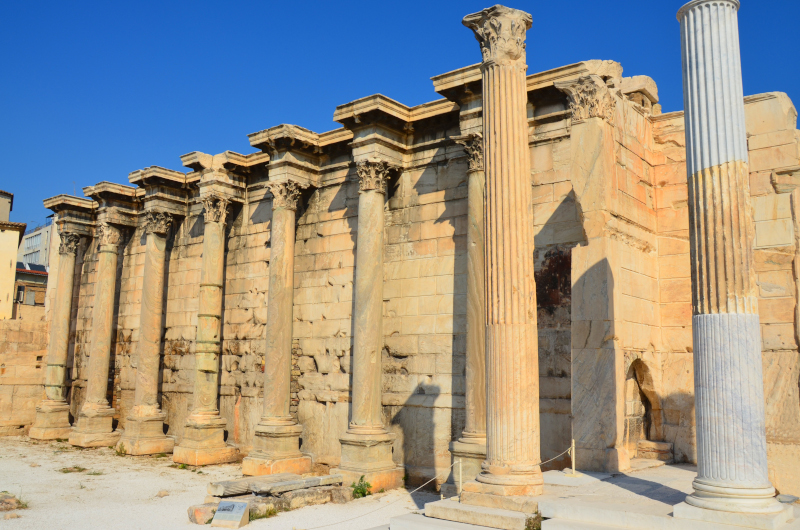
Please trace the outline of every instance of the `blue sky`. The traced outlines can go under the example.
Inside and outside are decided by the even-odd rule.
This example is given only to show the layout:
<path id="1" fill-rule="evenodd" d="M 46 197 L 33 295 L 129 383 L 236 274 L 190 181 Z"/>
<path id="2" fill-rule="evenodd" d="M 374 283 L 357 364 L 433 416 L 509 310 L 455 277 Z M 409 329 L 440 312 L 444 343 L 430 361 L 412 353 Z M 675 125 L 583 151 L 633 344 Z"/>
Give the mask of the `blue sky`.
<path id="1" fill-rule="evenodd" d="M 321 132 L 338 127 L 331 121 L 335 106 L 378 92 L 411 106 L 436 99 L 429 77 L 480 61 L 480 50 L 470 31 L 459 23 L 464 15 L 492 5 L 484 0 L 376 2 L 207 1 L 29 2 L 8 0 L 0 5 L 0 65 L 3 81 L 0 86 L 0 188 L 16 194 L 11 220 L 36 225 L 50 213 L 42 207 L 42 199 L 105 180 L 127 183 L 128 172 L 154 164 L 181 170 L 179 155 L 196 150 L 214 154 L 226 150 L 250 153 L 246 134 L 282 123 L 293 123 Z M 679 28 L 675 15 L 683 1 L 522 1 L 507 4 L 533 13 L 534 26 L 528 33 L 528 66 L 531 73 L 589 59 L 612 59 L 621 62 L 626 76 L 645 74 L 656 79 L 664 111 L 682 109 Z M 782 90 L 800 105 L 800 46 L 797 39 L 800 2 L 789 0 L 742 0 L 740 24 L 745 94 Z"/>

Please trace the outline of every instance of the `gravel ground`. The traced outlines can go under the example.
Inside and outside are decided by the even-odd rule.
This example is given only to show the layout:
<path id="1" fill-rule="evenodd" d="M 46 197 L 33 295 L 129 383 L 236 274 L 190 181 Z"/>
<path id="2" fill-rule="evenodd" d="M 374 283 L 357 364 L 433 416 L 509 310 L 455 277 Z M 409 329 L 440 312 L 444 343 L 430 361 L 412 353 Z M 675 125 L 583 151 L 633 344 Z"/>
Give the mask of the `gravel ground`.
<path id="1" fill-rule="evenodd" d="M 197 527 L 188 521 L 187 508 L 203 502 L 208 482 L 242 477 L 240 465 L 225 465 L 178 469 L 168 455 L 162 458 L 117 456 L 112 449 L 78 449 L 61 442 L 34 442 L 24 437 L 1 437 L 0 442 L 0 491 L 8 491 L 27 503 L 30 508 L 16 511 L 20 518 L 5 521 L 0 513 L 0 527 L 11 530 L 24 529 L 164 529 Z M 388 523 L 390 517 L 418 510 L 427 502 L 438 499 L 437 495 L 420 492 L 411 496 L 404 489 L 360 499 L 344 505 L 329 504 L 309 507 L 252 522 L 247 528 L 284 530 L 364 530 Z M 160 491 L 168 491 L 168 496 L 158 497 Z M 75 468 L 70 472 L 62 472 L 68 468 Z"/>

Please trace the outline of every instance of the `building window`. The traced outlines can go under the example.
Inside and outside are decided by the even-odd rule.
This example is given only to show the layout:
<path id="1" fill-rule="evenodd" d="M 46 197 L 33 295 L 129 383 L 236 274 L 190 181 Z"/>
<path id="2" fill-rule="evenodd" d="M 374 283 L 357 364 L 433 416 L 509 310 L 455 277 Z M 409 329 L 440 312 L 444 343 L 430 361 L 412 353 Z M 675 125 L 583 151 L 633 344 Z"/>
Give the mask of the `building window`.
<path id="1" fill-rule="evenodd" d="M 31 250 L 29 249 L 37 248 L 41 243 L 41 233 L 28 237 L 25 241 L 25 246 L 26 250 Z"/>
<path id="2" fill-rule="evenodd" d="M 29 253 L 24 255 L 24 261 L 28 263 L 35 264 L 39 264 L 39 256 L 40 252 L 38 251 L 34 251 L 36 252 Z"/>

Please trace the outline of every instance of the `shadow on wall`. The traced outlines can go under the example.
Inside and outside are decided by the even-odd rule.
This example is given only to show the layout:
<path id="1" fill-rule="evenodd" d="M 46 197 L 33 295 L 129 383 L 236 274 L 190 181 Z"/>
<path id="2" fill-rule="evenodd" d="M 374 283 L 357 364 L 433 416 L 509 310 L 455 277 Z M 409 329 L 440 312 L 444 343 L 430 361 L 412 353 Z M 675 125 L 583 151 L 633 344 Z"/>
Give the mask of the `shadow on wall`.
<path id="1" fill-rule="evenodd" d="M 406 487 L 418 487 L 432 478 L 435 473 L 436 461 L 436 453 L 435 436 L 437 429 L 434 405 L 440 394 L 440 387 L 433 385 L 427 385 L 420 383 L 415 391 L 395 413 L 390 425 L 399 427 L 402 440 L 402 460 L 405 464 L 405 481 Z M 432 482 L 426 489 L 437 490 L 439 484 L 445 481 L 447 477 L 443 477 L 440 482 Z"/>

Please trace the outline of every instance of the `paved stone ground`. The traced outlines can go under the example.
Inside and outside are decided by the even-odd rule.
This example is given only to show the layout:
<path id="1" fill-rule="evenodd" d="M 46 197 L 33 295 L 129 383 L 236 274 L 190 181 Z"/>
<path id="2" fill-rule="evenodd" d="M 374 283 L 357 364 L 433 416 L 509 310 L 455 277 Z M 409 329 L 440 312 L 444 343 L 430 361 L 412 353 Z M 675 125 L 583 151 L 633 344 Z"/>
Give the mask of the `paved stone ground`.
<path id="1" fill-rule="evenodd" d="M 1 437 L 0 442 L 0 491 L 8 491 L 28 503 L 29 509 L 15 511 L 21 518 L 5 521 L 0 513 L 0 526 L 5 529 L 61 529 L 92 528 L 117 529 L 145 529 L 198 528 L 188 521 L 187 510 L 191 505 L 203 503 L 208 482 L 241 477 L 240 465 L 225 465 L 180 469 L 168 458 L 117 456 L 112 449 L 77 449 L 66 443 L 52 442 L 34 442 L 22 437 Z M 430 493 L 418 493 L 412 497 L 404 490 L 365 498 L 343 505 L 312 506 L 251 523 L 247 528 L 285 530 L 310 530 L 324 525 L 325 530 L 362 530 L 388 523 L 390 517 L 412 512 L 438 497 Z M 168 491 L 168 496 L 158 497 L 159 491 Z M 75 468 L 73 472 L 61 472 L 67 468 Z"/>

